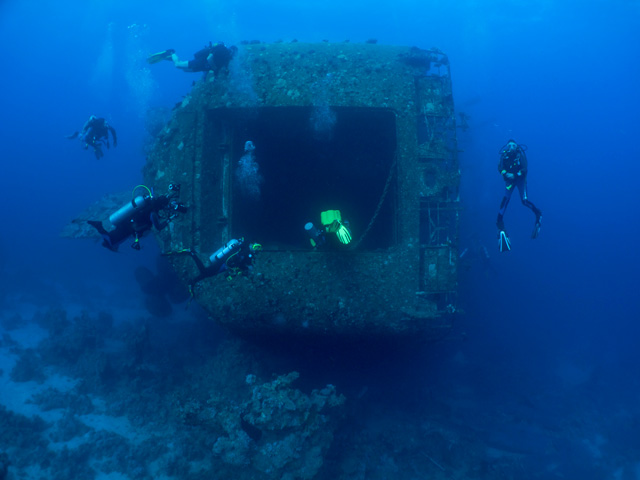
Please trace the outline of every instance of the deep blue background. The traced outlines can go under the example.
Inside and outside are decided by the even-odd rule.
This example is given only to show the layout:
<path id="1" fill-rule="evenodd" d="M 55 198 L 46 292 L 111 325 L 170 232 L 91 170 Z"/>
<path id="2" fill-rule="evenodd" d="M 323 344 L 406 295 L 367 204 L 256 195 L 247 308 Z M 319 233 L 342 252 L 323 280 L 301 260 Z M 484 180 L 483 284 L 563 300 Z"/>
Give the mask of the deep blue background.
<path id="1" fill-rule="evenodd" d="M 500 395 L 551 388 L 560 383 L 558 373 L 566 364 L 582 372 L 601 372 L 611 396 L 640 393 L 637 380 L 640 309 L 637 290 L 639 216 L 637 202 L 639 165 L 640 99 L 640 1 L 417 1 L 369 2 L 231 1 L 151 2 L 98 1 L 32 2 L 5 0 L 0 5 L 0 42 L 3 46 L 0 121 L 2 226 L 0 232 L 2 288 L 33 288 L 43 281 L 67 288 L 112 282 L 132 282 L 133 267 L 152 260 L 155 251 L 148 238 L 143 252 L 126 251 L 116 256 L 92 242 L 57 238 L 63 225 L 105 193 L 128 190 L 141 181 L 145 133 L 143 118 L 148 107 L 172 107 L 200 75 L 180 73 L 167 62 L 148 67 L 146 55 L 170 47 L 186 58 L 210 40 L 237 44 L 242 40 L 361 41 L 376 37 L 380 43 L 438 47 L 450 56 L 456 108 L 470 115 L 470 130 L 458 133 L 463 177 L 461 247 L 485 244 L 490 254 L 488 265 L 477 255 L 462 273 L 460 304 L 465 311 L 457 331 L 467 333 L 467 341 L 441 344 L 424 367 L 435 380 L 442 371 L 449 382 L 471 381 L 457 365 L 475 366 L 473 381 Z M 528 145 L 530 198 L 544 211 L 541 238 L 529 240 L 534 216 L 514 198 L 505 216 L 514 251 L 501 255 L 497 252 L 495 218 L 504 187 L 496 169 L 498 149 L 511 137 Z M 80 128 L 91 113 L 105 117 L 118 129 L 119 145 L 99 161 L 63 136 Z"/>

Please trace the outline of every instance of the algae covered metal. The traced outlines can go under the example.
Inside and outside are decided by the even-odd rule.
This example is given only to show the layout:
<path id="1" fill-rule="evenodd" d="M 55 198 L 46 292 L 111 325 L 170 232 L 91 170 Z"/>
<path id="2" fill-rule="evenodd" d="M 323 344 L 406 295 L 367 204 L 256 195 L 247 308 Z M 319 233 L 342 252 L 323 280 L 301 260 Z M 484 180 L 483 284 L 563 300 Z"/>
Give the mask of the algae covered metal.
<path id="1" fill-rule="evenodd" d="M 203 78 L 174 110 L 172 118 L 159 135 L 144 168 L 145 181 L 157 191 L 165 191 L 170 183 L 181 183 L 182 198 L 190 209 L 157 235 L 165 252 L 193 249 L 205 260 L 229 239 L 241 237 L 263 245 L 250 274 L 231 277 L 216 275 L 194 285 L 194 298 L 220 323 L 243 333 L 301 333 L 339 335 L 427 333 L 437 335 L 448 329 L 456 298 L 459 176 L 453 99 L 448 59 L 441 51 L 373 44 L 333 43 L 307 43 L 243 44 L 225 76 Z M 320 212 L 339 209 L 354 236 L 352 242 L 345 246 L 329 233 L 325 247 L 313 250 L 303 228 L 308 221 L 320 226 Z M 188 283 L 198 272 L 190 255 L 171 255 L 171 260 L 181 278 Z M 251 169 L 241 168 L 247 140 L 253 142 Z"/>

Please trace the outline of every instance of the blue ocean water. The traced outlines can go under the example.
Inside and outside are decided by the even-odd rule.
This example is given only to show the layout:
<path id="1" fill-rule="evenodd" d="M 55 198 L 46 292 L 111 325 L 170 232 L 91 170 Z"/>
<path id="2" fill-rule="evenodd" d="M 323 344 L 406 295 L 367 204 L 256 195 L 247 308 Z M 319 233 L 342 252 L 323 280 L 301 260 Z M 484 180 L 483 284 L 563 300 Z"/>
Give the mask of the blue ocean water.
<path id="1" fill-rule="evenodd" d="M 362 372 L 373 406 L 394 415 L 406 411 L 418 417 L 424 405 L 445 405 L 453 423 L 468 425 L 493 449 L 516 443 L 546 468 L 530 478 L 640 478 L 640 443 L 627 428 L 640 422 L 639 339 L 640 302 L 637 293 L 640 258 L 636 245 L 640 227 L 636 188 L 640 167 L 640 65 L 640 2 L 635 0 L 549 1 L 474 1 L 314 2 L 265 1 L 113 2 L 31 2 L 4 0 L 0 5 L 0 42 L 3 48 L 0 119 L 2 227 L 0 231 L 0 308 L 5 296 L 22 295 L 38 305 L 74 302 L 100 303 L 100 295 L 140 295 L 132 272 L 139 266 L 154 266 L 156 251 L 151 240 L 141 252 L 128 251 L 115 255 L 93 242 L 59 238 L 60 229 L 87 206 L 109 192 L 124 191 L 141 182 L 148 109 L 173 107 L 200 76 L 179 72 L 168 64 L 146 65 L 146 55 L 170 47 L 186 57 L 211 40 L 237 44 L 243 40 L 364 41 L 375 37 L 379 43 L 441 48 L 450 58 L 456 110 L 468 114 L 469 129 L 457 132 L 462 176 L 461 249 L 470 249 L 460 276 L 460 307 L 464 310 L 451 336 L 408 360 L 394 359 Z M 529 240 L 534 217 L 514 196 L 505 217 L 514 248 L 507 254 L 498 254 L 495 221 L 504 186 L 496 168 L 499 148 L 511 137 L 528 146 L 530 199 L 544 212 L 540 238 Z M 100 160 L 63 137 L 79 129 L 91 113 L 104 117 L 117 128 L 119 143 Z M 555 435 L 553 455 L 549 454 L 549 432 L 565 429 L 569 418 L 574 435 L 565 444 Z"/>

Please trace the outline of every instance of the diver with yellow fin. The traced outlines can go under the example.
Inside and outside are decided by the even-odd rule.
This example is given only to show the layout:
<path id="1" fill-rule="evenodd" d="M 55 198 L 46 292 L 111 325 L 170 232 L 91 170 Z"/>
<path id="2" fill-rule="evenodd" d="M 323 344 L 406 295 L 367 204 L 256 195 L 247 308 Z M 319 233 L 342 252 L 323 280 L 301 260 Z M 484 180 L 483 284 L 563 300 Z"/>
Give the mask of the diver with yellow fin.
<path id="1" fill-rule="evenodd" d="M 326 241 L 325 233 L 335 233 L 338 239 L 343 245 L 347 245 L 351 242 L 352 238 L 351 232 L 347 226 L 348 222 L 342 220 L 341 212 L 338 210 L 329 210 L 321 212 L 321 223 L 324 228 L 318 228 L 311 222 L 305 223 L 305 230 L 309 238 L 309 240 L 313 248 L 318 248 L 323 246 Z"/>

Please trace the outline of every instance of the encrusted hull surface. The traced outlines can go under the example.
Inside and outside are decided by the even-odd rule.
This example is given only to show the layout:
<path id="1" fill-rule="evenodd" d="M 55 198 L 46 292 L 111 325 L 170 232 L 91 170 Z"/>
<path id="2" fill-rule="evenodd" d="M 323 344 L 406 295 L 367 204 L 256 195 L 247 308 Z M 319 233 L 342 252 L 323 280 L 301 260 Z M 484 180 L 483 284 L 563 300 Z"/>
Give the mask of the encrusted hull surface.
<path id="1" fill-rule="evenodd" d="M 264 245 L 248 275 L 228 277 L 223 274 L 204 279 L 194 286 L 194 297 L 215 319 L 233 330 L 248 333 L 304 334 L 350 336 L 424 333 L 435 336 L 447 331 L 456 308 L 459 169 L 457 165 L 456 128 L 447 56 L 438 51 L 371 44 L 316 44 L 280 43 L 243 45 L 226 75 L 204 77 L 176 108 L 149 155 L 144 173 L 147 184 L 162 192 L 172 183 L 181 183 L 181 199 L 190 209 L 157 235 L 165 252 L 193 249 L 205 260 L 229 239 L 241 237 Z M 320 223 L 320 211 L 338 208 L 348 223 L 354 240 L 345 246 L 329 233 L 325 247 L 312 249 L 304 232 L 305 222 Z M 171 261 L 186 284 L 199 273 L 190 255 L 171 255 Z M 255 178 L 241 177 L 240 166 L 246 140 L 254 142 Z M 253 195 L 247 196 L 246 181 L 252 181 Z"/>

